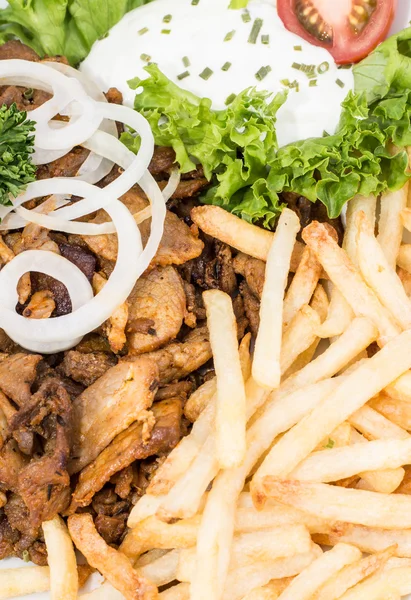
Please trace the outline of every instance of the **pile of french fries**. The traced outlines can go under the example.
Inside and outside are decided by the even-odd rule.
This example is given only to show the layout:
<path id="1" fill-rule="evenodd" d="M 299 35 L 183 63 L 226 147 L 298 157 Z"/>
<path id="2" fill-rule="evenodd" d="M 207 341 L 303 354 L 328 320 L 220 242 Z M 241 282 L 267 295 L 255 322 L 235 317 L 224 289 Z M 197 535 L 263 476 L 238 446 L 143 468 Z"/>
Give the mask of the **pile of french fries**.
<path id="1" fill-rule="evenodd" d="M 42 525 L 49 555 L 49 567 L 0 571 L 0 599 L 49 589 L 53 600 L 75 600 L 78 596 L 79 574 L 74 551 L 75 546 L 106 581 L 91 593 L 79 595 L 86 600 L 357 600 L 396 600 L 411 593 L 411 245 L 403 244 L 404 227 L 411 232 L 411 209 L 407 208 L 408 187 L 379 199 L 356 197 L 349 203 L 343 247 L 339 246 L 333 228 L 314 221 L 301 232 L 305 244 L 295 241 L 301 225 L 294 212 L 284 209 L 274 235 L 213 206 L 194 208 L 192 218 L 203 231 L 266 264 L 258 335 L 251 353 L 249 333 L 239 344 L 231 298 L 217 289 L 203 292 L 216 374 L 191 396 L 184 411 L 194 425 L 157 471 L 146 493 L 133 508 L 128 521 L 129 530 L 119 550 L 108 547 L 96 531 L 90 514 L 71 515 L 66 525 L 60 517 Z"/>

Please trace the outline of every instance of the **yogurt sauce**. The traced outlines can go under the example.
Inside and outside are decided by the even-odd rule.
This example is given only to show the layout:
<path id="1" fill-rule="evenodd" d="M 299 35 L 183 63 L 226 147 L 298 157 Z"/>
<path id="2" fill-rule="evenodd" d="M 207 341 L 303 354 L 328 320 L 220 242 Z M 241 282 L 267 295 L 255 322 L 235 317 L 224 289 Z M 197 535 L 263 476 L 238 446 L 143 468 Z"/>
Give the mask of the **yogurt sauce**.
<path id="1" fill-rule="evenodd" d="M 275 92 L 285 89 L 284 81 L 298 82 L 299 91 L 290 88 L 288 100 L 278 113 L 277 133 L 280 146 L 305 138 L 322 135 L 324 130 L 333 134 L 338 123 L 341 103 L 354 84 L 351 69 L 338 69 L 328 51 L 311 45 L 285 29 L 276 12 L 275 0 L 252 0 L 247 8 L 251 19 L 244 18 L 244 10 L 228 10 L 229 0 L 200 0 L 197 5 L 190 0 L 157 0 L 127 14 L 110 32 L 106 38 L 96 42 L 80 68 L 104 89 L 115 86 L 123 93 L 125 103 L 132 106 L 135 94 L 127 85 L 129 78 L 148 76 L 143 69 L 147 60 L 155 61 L 164 73 L 180 86 L 202 97 L 210 97 L 216 109 L 224 108 L 227 97 L 251 86 Z M 306 74 L 292 67 L 293 63 L 329 67 L 328 71 L 315 77 L 316 87 L 312 86 Z M 263 23 L 255 44 L 248 42 L 255 19 L 262 19 Z M 255 75 L 262 67 L 270 67 L 271 71 L 261 82 Z M 214 73 L 206 80 L 199 76 L 207 67 Z M 228 71 L 223 71 L 222 66 L 228 62 L 232 64 Z M 262 36 L 269 36 L 269 43 L 262 43 Z M 187 71 L 189 75 L 182 79 L 177 77 Z M 183 60 L 188 57 L 189 66 L 185 66 Z M 231 31 L 230 40 L 224 40 Z M 167 15 L 172 15 L 168 23 Z"/>

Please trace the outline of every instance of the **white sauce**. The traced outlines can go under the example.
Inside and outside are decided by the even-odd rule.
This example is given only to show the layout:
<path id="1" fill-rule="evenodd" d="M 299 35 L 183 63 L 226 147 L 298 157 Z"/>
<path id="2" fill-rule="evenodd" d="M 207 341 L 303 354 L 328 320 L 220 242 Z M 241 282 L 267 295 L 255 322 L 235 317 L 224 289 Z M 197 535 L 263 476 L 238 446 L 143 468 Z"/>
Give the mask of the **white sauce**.
<path id="1" fill-rule="evenodd" d="M 339 120 L 341 102 L 354 84 L 351 70 L 337 69 L 330 54 L 326 50 L 311 45 L 285 29 L 277 14 L 274 0 L 251 0 L 248 9 L 252 20 L 246 24 L 242 18 L 243 10 L 228 10 L 229 0 L 200 0 L 199 5 L 192 5 L 191 0 L 157 0 L 128 14 L 110 31 L 109 37 L 95 43 L 90 54 L 80 67 L 104 89 L 115 86 L 123 93 L 125 103 L 132 106 L 135 94 L 127 85 L 128 80 L 135 77 L 147 77 L 141 55 L 148 55 L 171 80 L 200 96 L 211 98 L 216 109 L 224 108 L 227 97 L 251 86 L 275 92 L 285 89 L 282 80 L 299 81 L 299 93 L 291 88 L 286 105 L 278 113 L 277 133 L 280 146 L 306 138 L 334 132 Z M 310 87 L 308 76 L 292 67 L 293 62 L 317 65 L 327 61 L 330 66 L 329 71 L 317 77 L 317 87 Z M 263 18 L 263 25 L 256 44 L 247 43 L 255 18 Z M 272 70 L 260 83 L 255 75 L 262 66 L 270 66 Z M 213 75 L 206 81 L 199 76 L 206 67 L 213 69 Z M 231 41 L 224 41 L 226 33 L 236 30 Z M 227 61 L 233 64 L 226 73 L 220 69 Z M 180 81 L 176 77 L 187 70 L 191 75 Z M 269 35 L 269 45 L 261 43 L 261 35 Z M 173 15 L 170 23 L 162 22 L 165 15 Z M 189 57 L 190 67 L 183 65 L 183 57 Z M 343 89 L 336 84 L 337 78 L 345 84 Z M 295 50 L 293 46 L 302 46 L 302 51 Z M 160 31 L 171 30 L 168 35 Z M 146 27 L 148 32 L 139 34 Z"/>

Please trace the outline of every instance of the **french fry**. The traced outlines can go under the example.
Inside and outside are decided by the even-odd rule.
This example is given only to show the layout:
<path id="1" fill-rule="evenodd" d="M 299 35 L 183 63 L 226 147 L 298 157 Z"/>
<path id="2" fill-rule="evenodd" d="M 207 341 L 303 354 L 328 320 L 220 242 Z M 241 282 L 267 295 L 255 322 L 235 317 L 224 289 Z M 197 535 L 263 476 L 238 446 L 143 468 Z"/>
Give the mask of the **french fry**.
<path id="1" fill-rule="evenodd" d="M 156 472 L 147 490 L 148 494 L 159 495 L 168 493 L 194 462 L 207 439 L 212 432 L 216 408 L 215 403 L 212 399 L 195 422 L 189 435 L 183 438 L 176 447 L 172 451 Z M 130 515 L 131 524 L 140 511 L 135 507 Z"/>
<path id="2" fill-rule="evenodd" d="M 251 333 L 247 333 L 242 339 L 239 346 L 239 356 L 241 368 L 242 373 L 245 384 L 251 376 L 252 368 L 252 358 L 250 352 L 250 348 L 252 336 Z"/>
<path id="3" fill-rule="evenodd" d="M 31 594 L 45 592 L 50 590 L 50 572 L 49 567 L 42 567 L 36 566 L 34 567 L 28 567 L 12 569 L 4 569 L 0 570 L 0 599 L 4 599 Z"/>
<path id="4" fill-rule="evenodd" d="M 369 404 L 373 408 L 395 424 L 408 430 L 411 429 L 411 402 L 405 402 L 388 396 L 384 394 L 381 394 L 371 400 Z"/>
<path id="5" fill-rule="evenodd" d="M 371 527 L 383 527 L 387 529 L 402 529 L 411 527 L 411 514 L 406 513 L 411 507 L 411 497 L 406 495 L 394 494 L 389 495 L 355 489 L 345 488 L 319 483 L 304 482 L 293 480 L 281 480 L 266 476 L 262 482 L 262 491 L 268 496 L 305 511 L 313 513 L 322 518 L 332 521 L 343 521 Z"/>
<path id="6" fill-rule="evenodd" d="M 318 534 L 314 535 L 314 539 L 318 543 L 326 545 L 334 545 L 339 542 L 343 542 L 354 545 L 364 552 L 370 553 L 383 551 L 394 546 L 396 556 L 411 558 L 411 529 L 395 530 L 389 530 L 365 527 L 346 523 L 339 523 L 333 529 L 331 533 L 327 534 Z"/>
<path id="7" fill-rule="evenodd" d="M 329 306 L 329 302 L 328 297 L 323 286 L 319 283 L 316 287 L 313 294 L 310 304 L 311 308 L 315 310 L 318 314 L 322 323 L 327 317 Z"/>
<path id="8" fill-rule="evenodd" d="M 158 595 L 159 600 L 190 600 L 190 588 L 189 584 L 184 583 L 180 583 L 180 584 L 173 586 L 162 592 Z"/>
<path id="9" fill-rule="evenodd" d="M 107 581 L 101 585 L 93 590 L 92 592 L 78 596 L 83 600 L 124 600 L 123 594 L 116 589 Z"/>
<path id="10" fill-rule="evenodd" d="M 411 437 L 409 433 L 404 429 L 393 423 L 381 414 L 372 408 L 367 404 L 351 415 L 347 420 L 369 440 L 375 439 L 407 439 Z"/>
<path id="11" fill-rule="evenodd" d="M 375 222 L 376 204 L 376 197 L 372 196 L 368 197 L 356 196 L 347 204 L 346 225 L 343 242 L 343 248 L 354 265 L 358 266 L 357 257 L 357 244 L 356 240 L 357 232 L 356 216 L 360 210 L 364 211 L 371 224 Z M 319 336 L 323 338 L 329 338 L 342 334 L 354 317 L 354 312 L 337 287 L 333 286 L 331 293 L 331 298 L 328 316 L 318 332 Z"/>
<path id="12" fill-rule="evenodd" d="M 411 274 L 411 244 L 402 244 L 399 251 L 397 258 L 397 266 Z M 411 209 L 409 212 L 411 213 Z"/>
<path id="13" fill-rule="evenodd" d="M 86 558 L 89 564 L 98 570 L 116 589 L 122 593 L 127 600 L 154 600 L 157 596 L 157 588 L 149 581 L 142 577 L 134 570 L 130 561 L 125 555 L 108 546 L 103 539 L 97 532 L 90 514 L 83 513 L 70 516 L 68 522 L 69 531 L 75 545 Z"/>
<path id="14" fill-rule="evenodd" d="M 245 596 L 244 596 L 243 600 L 277 600 L 280 594 L 289 584 L 292 578 L 284 578 L 277 580 L 273 580 L 264 586 L 260 586 L 257 588 L 255 588 Z"/>
<path id="15" fill-rule="evenodd" d="M 50 582 L 51 596 L 52 600 L 76 600 L 79 586 L 78 580 L 77 563 L 72 541 L 66 526 L 61 517 L 57 516 L 53 519 L 45 522 L 42 525 L 47 551 L 50 570 Z"/>
<path id="16" fill-rule="evenodd" d="M 312 600 L 329 600 L 332 598 L 339 598 L 348 590 L 364 579 L 368 577 L 383 567 L 389 558 L 395 554 L 396 546 L 391 546 L 385 550 L 361 559 L 347 566 L 333 576 L 313 595 Z"/>
<path id="17" fill-rule="evenodd" d="M 264 531 L 253 532 L 241 534 L 234 537 L 231 551 L 230 570 L 236 570 L 251 564 L 261 562 L 268 562 L 302 553 L 309 553 L 312 549 L 312 543 L 308 530 L 302 525 L 291 525 L 286 528 L 275 528 Z M 181 550 L 179 567 L 176 577 L 181 581 L 192 581 L 195 570 L 195 548 Z"/>
<path id="18" fill-rule="evenodd" d="M 315 449 L 316 452 L 322 451 L 325 449 L 338 448 L 347 446 L 351 443 L 352 433 L 352 427 L 347 421 L 341 424 L 324 439 L 320 443 Z"/>
<path id="19" fill-rule="evenodd" d="M 288 289 L 284 299 L 283 312 L 283 324 L 286 328 L 297 313 L 304 305 L 309 304 L 318 283 L 319 278 L 321 274 L 322 268 L 312 251 L 305 246 L 301 260 L 294 277 Z"/>
<path id="20" fill-rule="evenodd" d="M 371 598 L 374 600 L 392 600 L 405 595 L 411 592 L 411 567 L 407 564 L 403 566 L 395 562 L 392 566 L 390 561 L 399 561 L 407 559 L 394 559 L 390 558 L 381 570 L 349 590 L 342 596 L 340 600 L 368 600 Z"/>
<path id="21" fill-rule="evenodd" d="M 358 561 L 361 557 L 361 551 L 354 547 L 346 544 L 340 543 L 328 552 L 322 554 L 295 578 L 283 592 L 280 596 L 280 600 L 310 600 L 315 592 L 330 578 L 346 566 Z"/>
<path id="22" fill-rule="evenodd" d="M 152 516 L 155 515 L 165 496 L 161 495 L 156 496 L 146 493 L 139 499 L 131 511 L 129 517 L 127 524 L 128 524 L 128 527 L 132 528 L 136 527 L 139 523 Z"/>
<path id="23" fill-rule="evenodd" d="M 288 209 L 284 209 L 279 220 L 267 258 L 265 278 L 260 308 L 260 325 L 255 343 L 254 358 L 252 369 L 252 374 L 255 381 L 264 388 L 273 389 L 278 387 L 281 375 L 280 359 L 282 336 L 282 329 L 284 294 L 289 272 L 291 257 L 297 234 L 300 228 L 300 223 L 297 214 Z"/>
<path id="24" fill-rule="evenodd" d="M 163 556 L 168 553 L 168 550 L 160 549 L 154 549 L 149 551 L 148 551 L 135 561 L 135 566 L 136 568 L 145 566 L 156 561 Z"/>
<path id="25" fill-rule="evenodd" d="M 357 216 L 358 224 L 358 235 L 357 239 L 358 249 L 358 258 L 360 270 L 365 280 L 375 293 L 381 302 L 392 314 L 403 329 L 408 329 L 411 325 L 411 301 L 408 297 L 400 280 L 396 273 L 395 268 L 392 268 L 382 249 L 374 235 L 374 231 L 368 222 L 364 213 L 360 212 Z"/>
<path id="26" fill-rule="evenodd" d="M 304 240 L 313 250 L 332 281 L 340 291 L 356 315 L 369 317 L 378 327 L 380 335 L 380 345 L 399 334 L 400 330 L 393 317 L 386 308 L 382 306 L 378 299 L 366 284 L 346 254 L 334 240 L 324 225 L 317 222 L 313 222 L 305 228 L 302 235 Z"/>
<path id="27" fill-rule="evenodd" d="M 404 208 L 401 212 L 401 218 L 403 225 L 407 230 L 407 231 L 411 231 L 411 209 L 407 208 Z"/>
<path id="28" fill-rule="evenodd" d="M 197 420 L 205 408 L 216 394 L 217 386 L 216 378 L 214 377 L 207 381 L 194 391 L 188 399 L 184 408 L 184 413 L 187 419 L 193 423 Z"/>
<path id="29" fill-rule="evenodd" d="M 154 548 L 166 549 L 175 548 L 188 548 L 196 544 L 198 529 L 201 517 L 197 516 L 190 519 L 179 521 L 173 524 L 168 524 L 161 521 L 155 517 L 150 517 L 138 524 L 135 528 L 128 532 L 120 547 L 120 551 L 133 561 L 137 560 L 142 554 Z"/>
<path id="30" fill-rule="evenodd" d="M 385 469 L 395 469 L 411 462 L 411 438 L 402 440 L 384 440 L 374 441 L 337 448 L 315 452 L 309 456 L 292 471 L 290 478 L 302 481 L 325 482 L 334 482 L 367 471 L 379 471 Z"/>
<path id="31" fill-rule="evenodd" d="M 321 548 L 314 545 L 312 552 L 305 554 L 300 554 L 267 563 L 255 563 L 237 570 L 230 572 L 226 584 L 223 597 L 223 600 L 241 600 L 248 593 L 257 587 L 265 585 L 272 580 L 287 578 L 298 574 L 322 554 Z"/>
<path id="32" fill-rule="evenodd" d="M 280 374 L 284 374 L 297 358 L 315 342 L 317 338 L 317 332 L 321 322 L 318 313 L 309 306 L 305 304 L 297 313 L 284 333 L 281 347 L 280 370 Z M 253 363 L 259 359 L 256 355 Z"/>
<path id="33" fill-rule="evenodd" d="M 403 227 L 402 211 L 406 208 L 408 192 L 408 182 L 403 188 L 395 192 L 388 192 L 382 195 L 379 222 L 378 242 L 383 250 L 388 261 L 392 268 L 395 269 L 396 260 L 402 239 Z"/>
<path id="34" fill-rule="evenodd" d="M 218 290 L 209 290 L 203 293 L 203 298 L 207 314 L 207 321 L 213 353 L 217 382 L 216 417 L 215 415 L 216 458 L 221 468 L 231 468 L 239 465 L 245 456 L 246 408 L 246 400 L 244 383 L 239 356 L 237 338 L 237 327 L 230 296 Z"/>
<path id="35" fill-rule="evenodd" d="M 174 549 L 155 560 L 143 566 L 136 567 L 136 569 L 140 575 L 150 581 L 158 587 L 168 584 L 175 580 L 180 555 L 179 550 Z"/>
<path id="36" fill-rule="evenodd" d="M 334 393 L 317 406 L 312 413 L 286 433 L 270 451 L 253 480 L 253 488 L 258 502 L 258 479 L 268 474 L 280 477 L 286 476 L 328 435 L 340 424 L 392 381 L 411 366 L 411 356 L 406 356 L 411 350 L 411 332 L 404 332 L 391 341 L 381 350 L 365 363 L 360 365 L 354 372 L 346 376 Z"/>

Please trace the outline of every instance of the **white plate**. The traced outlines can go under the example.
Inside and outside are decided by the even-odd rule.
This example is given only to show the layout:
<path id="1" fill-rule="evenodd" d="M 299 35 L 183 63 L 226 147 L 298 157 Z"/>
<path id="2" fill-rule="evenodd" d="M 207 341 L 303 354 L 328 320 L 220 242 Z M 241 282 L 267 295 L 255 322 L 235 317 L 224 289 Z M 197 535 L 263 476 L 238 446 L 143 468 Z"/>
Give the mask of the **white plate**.
<path id="1" fill-rule="evenodd" d="M 411 20 L 411 0 L 398 0 L 398 4 L 397 15 L 390 32 L 391 34 L 395 33 L 408 26 Z M 0 561 L 0 569 L 22 567 L 27 566 L 27 564 L 18 559 L 8 559 L 6 560 Z M 32 594 L 24 597 L 25 600 L 50 600 L 50 596 L 47 592 L 42 594 Z M 99 581 L 99 577 L 97 576 L 91 578 L 87 587 L 89 588 Z M 7 0 L 0 0 L 0 8 L 7 6 Z M 411 595 L 404 599 L 405 600 L 411 600 Z"/>

